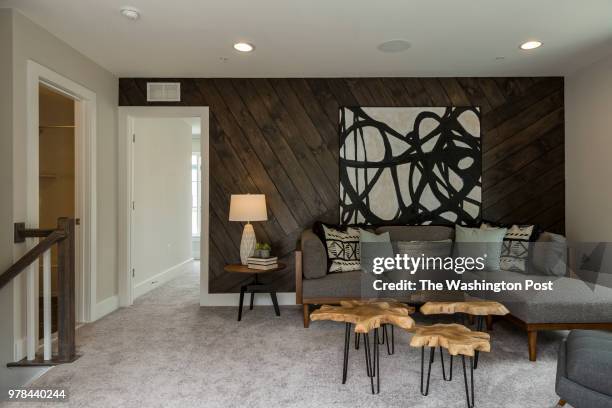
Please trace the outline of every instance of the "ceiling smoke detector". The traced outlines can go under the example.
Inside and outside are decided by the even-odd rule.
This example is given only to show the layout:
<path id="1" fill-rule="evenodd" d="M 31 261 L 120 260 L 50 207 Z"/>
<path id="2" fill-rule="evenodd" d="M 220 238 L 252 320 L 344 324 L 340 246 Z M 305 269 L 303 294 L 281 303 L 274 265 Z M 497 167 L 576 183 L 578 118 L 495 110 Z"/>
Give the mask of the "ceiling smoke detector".
<path id="1" fill-rule="evenodd" d="M 130 20 L 134 21 L 139 19 L 140 17 L 140 11 L 137 9 L 133 7 L 125 6 L 127 7 L 122 7 L 120 11 L 123 16 Z"/>
<path id="2" fill-rule="evenodd" d="M 389 53 L 395 53 L 402 52 L 407 50 L 411 47 L 411 43 L 405 40 L 399 39 L 387 41 L 378 45 L 377 48 L 379 51 Z"/>

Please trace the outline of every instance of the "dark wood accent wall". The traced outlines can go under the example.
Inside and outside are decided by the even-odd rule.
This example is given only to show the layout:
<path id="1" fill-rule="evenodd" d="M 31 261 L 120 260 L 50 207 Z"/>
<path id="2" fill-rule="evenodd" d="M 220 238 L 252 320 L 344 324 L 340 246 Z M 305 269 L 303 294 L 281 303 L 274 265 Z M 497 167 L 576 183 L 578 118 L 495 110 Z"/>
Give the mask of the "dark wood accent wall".
<path id="1" fill-rule="evenodd" d="M 292 254 L 301 231 L 319 219 L 331 222 L 338 221 L 338 108 L 343 106 L 479 106 L 482 110 L 483 164 L 483 217 L 487 220 L 502 222 L 537 223 L 547 230 L 564 233 L 564 86 L 562 78 L 415 78 L 313 79 L 181 79 L 182 102 L 161 104 L 210 106 L 210 288 L 212 292 L 238 292 L 241 277 L 223 273 L 223 264 L 238 261 L 242 224 L 227 221 L 230 193 L 266 193 L 270 218 L 268 222 L 254 223 L 259 240 L 271 242 L 276 252 L 289 266 L 288 270 L 272 277 L 279 291 L 292 291 L 294 287 L 294 270 Z M 120 78 L 119 105 L 161 105 L 146 102 L 146 82 L 154 79 Z"/>

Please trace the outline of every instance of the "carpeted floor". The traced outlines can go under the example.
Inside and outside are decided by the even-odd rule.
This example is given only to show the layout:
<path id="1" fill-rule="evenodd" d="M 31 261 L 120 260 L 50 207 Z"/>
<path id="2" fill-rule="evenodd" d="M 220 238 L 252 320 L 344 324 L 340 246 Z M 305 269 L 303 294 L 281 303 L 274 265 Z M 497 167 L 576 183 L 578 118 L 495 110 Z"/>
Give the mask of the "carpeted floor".
<path id="1" fill-rule="evenodd" d="M 396 330 L 396 354 L 389 357 L 381 348 L 381 393 L 372 396 L 365 372 L 363 346 L 358 352 L 351 348 L 347 385 L 340 384 L 344 328 L 340 323 L 314 322 L 309 329 L 302 328 L 301 307 L 281 307 L 281 317 L 275 317 L 271 307 L 257 307 L 252 311 L 245 310 L 242 322 L 236 322 L 236 308 L 200 308 L 198 303 L 199 287 L 197 273 L 188 273 L 138 299 L 133 307 L 119 310 L 93 324 L 85 326 L 78 331 L 78 352 L 83 356 L 74 363 L 53 368 L 31 386 L 67 388 L 70 397 L 67 404 L 12 404 L 18 407 L 38 406 L 109 407 L 400 407 L 466 407 L 462 372 L 456 364 L 452 383 L 442 382 L 438 358 L 432 372 L 430 396 L 422 397 L 419 390 L 420 351 L 408 347 L 409 335 Z M 527 356 L 526 335 L 501 322 L 493 330 L 492 353 L 483 355 L 476 373 L 476 403 L 478 408 L 553 408 L 558 400 L 554 390 L 557 345 L 564 333 L 549 333 L 540 335 L 538 363 L 529 363 Z"/>

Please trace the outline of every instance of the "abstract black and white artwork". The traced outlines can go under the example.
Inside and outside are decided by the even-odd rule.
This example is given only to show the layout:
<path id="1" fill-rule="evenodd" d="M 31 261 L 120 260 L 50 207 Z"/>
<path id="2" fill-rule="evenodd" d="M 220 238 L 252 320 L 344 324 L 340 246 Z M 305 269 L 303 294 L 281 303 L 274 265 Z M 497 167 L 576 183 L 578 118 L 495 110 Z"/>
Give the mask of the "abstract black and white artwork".
<path id="1" fill-rule="evenodd" d="M 369 225 L 397 224 L 402 225 L 448 224 L 475 225 L 481 221 L 481 192 L 482 158 L 480 131 L 480 110 L 476 107 L 430 107 L 426 108 L 408 107 L 404 108 L 386 107 L 340 107 L 340 223 L 344 225 L 364 224 Z"/>

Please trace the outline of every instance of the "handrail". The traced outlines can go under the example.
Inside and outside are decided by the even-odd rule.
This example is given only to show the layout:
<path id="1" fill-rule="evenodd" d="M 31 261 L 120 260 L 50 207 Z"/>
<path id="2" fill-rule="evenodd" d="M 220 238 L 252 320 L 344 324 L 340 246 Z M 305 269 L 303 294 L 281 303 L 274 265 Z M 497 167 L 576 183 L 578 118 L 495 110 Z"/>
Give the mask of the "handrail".
<path id="1" fill-rule="evenodd" d="M 75 294 L 75 231 L 76 219 L 62 217 L 57 219 L 57 229 L 26 229 L 24 223 L 15 223 L 15 242 L 22 242 L 29 237 L 38 237 L 43 239 L 31 249 L 0 276 L 0 290 L 24 270 L 29 270 L 26 274 L 26 282 L 28 289 L 26 294 L 27 310 L 26 332 L 27 354 L 26 358 L 17 362 L 6 364 L 10 367 L 49 365 L 67 363 L 77 359 L 75 335 L 76 331 Z M 38 272 L 27 268 L 42 256 L 43 258 L 43 282 L 44 348 L 42 357 L 37 357 L 36 348 L 38 341 L 37 329 L 38 325 L 36 310 L 39 306 L 39 295 L 36 291 L 39 276 Z M 57 244 L 57 353 L 53 355 L 51 340 L 51 248 Z"/>
<path id="2" fill-rule="evenodd" d="M 28 229 L 25 227 L 25 223 L 21 222 L 22 223 L 14 223 L 14 243 L 24 243 L 26 238 L 37 237 L 45 237 L 51 234 L 56 229 Z"/>
<path id="3" fill-rule="evenodd" d="M 58 242 L 66 238 L 67 236 L 66 232 L 59 230 L 54 230 L 49 234 L 33 248 L 24 255 L 1 275 L 0 276 L 0 290 L 30 265 L 34 262 L 45 252 Z"/>

